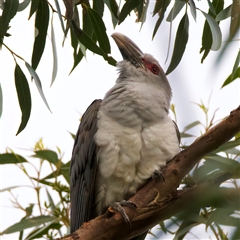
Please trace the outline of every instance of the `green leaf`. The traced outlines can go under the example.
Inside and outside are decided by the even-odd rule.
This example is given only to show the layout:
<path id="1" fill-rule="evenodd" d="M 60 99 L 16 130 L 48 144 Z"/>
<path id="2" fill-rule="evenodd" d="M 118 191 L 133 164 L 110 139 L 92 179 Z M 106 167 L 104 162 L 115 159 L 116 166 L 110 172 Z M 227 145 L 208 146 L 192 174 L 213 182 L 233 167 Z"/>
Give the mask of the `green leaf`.
<path id="1" fill-rule="evenodd" d="M 58 0 L 54 0 L 56 7 L 59 18 L 63 32 L 65 33 L 65 29 L 62 17 L 62 15 L 60 7 Z"/>
<path id="2" fill-rule="evenodd" d="M 21 156 L 17 154 L 11 153 L 3 153 L 5 154 L 0 154 L 0 164 L 15 164 L 19 163 L 28 162 L 26 159 Z"/>
<path id="3" fill-rule="evenodd" d="M 58 66 L 58 62 L 57 53 L 56 44 L 54 31 L 53 22 L 53 16 L 52 14 L 51 27 L 51 41 L 52 45 L 53 59 L 53 69 L 52 76 L 51 85 L 52 85 L 56 78 Z"/>
<path id="4" fill-rule="evenodd" d="M 25 0 L 20 3 L 19 4 L 18 8 L 18 12 L 22 11 L 27 8 L 30 2 L 30 0 Z"/>
<path id="5" fill-rule="evenodd" d="M 194 2 L 193 0 L 189 0 L 190 10 L 194 20 L 196 21 L 197 16 L 195 3 Z"/>
<path id="6" fill-rule="evenodd" d="M 28 20 L 32 17 L 33 14 L 37 11 L 39 3 L 40 0 L 33 0 L 35 1 L 31 1 L 31 6 L 29 15 Z"/>
<path id="7" fill-rule="evenodd" d="M 191 123 L 184 127 L 184 132 L 198 125 L 201 125 L 201 122 L 199 121 L 195 121 Z"/>
<path id="8" fill-rule="evenodd" d="M 51 222 L 46 224 L 44 227 L 39 228 L 35 229 L 31 232 L 30 233 L 25 239 L 26 240 L 30 240 L 39 238 L 43 238 L 43 235 L 46 235 L 49 231 L 50 229 L 54 229 L 58 230 L 63 226 L 58 222 L 56 222 L 55 220 Z"/>
<path id="9" fill-rule="evenodd" d="M 19 103 L 22 114 L 21 124 L 20 125 L 16 135 L 18 135 L 26 126 L 30 116 L 31 110 L 31 96 L 29 86 L 26 78 L 24 74 L 18 64 L 16 64 L 15 71 L 15 84 L 17 92 L 18 98 Z"/>
<path id="10" fill-rule="evenodd" d="M 222 88 L 234 81 L 235 79 L 240 78 L 240 67 L 238 67 L 234 75 L 231 73 L 224 82 L 221 88 Z"/>
<path id="11" fill-rule="evenodd" d="M 1 83 L 0 84 L 0 117 L 1 119 L 3 108 L 3 96 L 2 92 Z"/>
<path id="12" fill-rule="evenodd" d="M 51 112 L 50 108 L 48 104 L 44 94 L 43 91 L 41 82 L 37 74 L 33 68 L 26 62 L 25 63 L 25 64 L 29 72 L 34 80 L 35 83 L 40 94 L 40 95 L 42 98 L 45 104 L 49 110 Z"/>
<path id="13" fill-rule="evenodd" d="M 54 213 L 54 212 L 56 208 L 56 207 L 52 198 L 48 190 L 46 189 L 48 200 L 50 204 L 51 212 L 53 215 Z"/>
<path id="14" fill-rule="evenodd" d="M 215 20 L 218 21 L 216 22 L 221 21 L 231 16 L 232 6 L 232 4 L 230 5 L 226 8 L 221 11 L 216 17 Z"/>
<path id="15" fill-rule="evenodd" d="M 57 165 L 58 161 L 59 162 L 57 153 L 51 150 L 37 150 L 39 151 L 34 151 L 35 153 L 36 154 L 32 156 L 34 157 L 46 160 L 51 163 L 55 165 Z"/>
<path id="16" fill-rule="evenodd" d="M 115 28 L 118 22 L 118 12 L 119 10 L 118 5 L 115 0 L 104 0 L 105 4 L 106 4 L 110 11 L 113 25 L 114 29 Z"/>
<path id="17" fill-rule="evenodd" d="M 18 9 L 19 3 L 18 1 L 14 0 L 6 0 L 4 3 L 4 9 L 3 9 L 0 21 L 0 46 L 3 41 L 4 36 L 6 33 L 8 29 L 10 21 L 16 14 Z"/>
<path id="18" fill-rule="evenodd" d="M 21 231 L 26 229 L 50 222 L 58 220 L 57 219 L 57 218 L 53 216 L 49 216 L 43 215 L 41 216 L 34 217 L 27 219 L 25 219 L 13 225 L 6 229 L 1 233 L 6 234 L 8 234 Z"/>
<path id="19" fill-rule="evenodd" d="M 125 4 L 123 6 L 119 15 L 119 24 L 122 23 L 130 12 L 138 6 L 138 5 L 143 3 L 143 0 L 133 0 L 135 1 L 130 0 L 126 0 Z"/>
<path id="20" fill-rule="evenodd" d="M 230 39 L 232 39 L 235 35 L 239 29 L 240 27 L 240 5 L 239 0 L 233 0 L 231 15 L 230 32 Z"/>
<path id="21" fill-rule="evenodd" d="M 185 14 L 181 20 L 177 30 L 176 38 L 175 40 L 173 52 L 171 61 L 168 68 L 166 72 L 166 75 L 173 71 L 178 65 L 181 60 L 186 47 L 186 45 L 188 41 L 188 37 L 189 21 L 187 13 L 185 13 Z"/>
<path id="22" fill-rule="evenodd" d="M 156 33 L 158 29 L 161 24 L 164 17 L 164 15 L 169 4 L 170 4 L 170 0 L 162 1 L 163 0 L 158 0 L 155 5 L 153 16 L 155 15 L 155 11 L 159 12 L 159 17 L 155 25 L 152 37 L 152 39 L 154 38 Z"/>
<path id="23" fill-rule="evenodd" d="M 212 43 L 211 50 L 216 51 L 220 49 L 222 42 L 222 34 L 219 26 L 215 20 L 208 14 L 203 11 L 201 11 L 205 17 L 209 25 L 212 35 Z"/>
<path id="24" fill-rule="evenodd" d="M 93 0 L 93 8 L 98 14 L 101 18 L 103 17 L 104 7 L 104 1 L 102 0 Z"/>
<path id="25" fill-rule="evenodd" d="M 225 152 L 227 150 L 234 148 L 238 146 L 240 146 L 240 139 L 236 139 L 232 141 L 230 141 L 222 145 L 214 151 L 211 153 Z"/>
<path id="26" fill-rule="evenodd" d="M 100 47 L 105 53 L 110 53 L 110 45 L 108 37 L 106 33 L 106 28 L 104 23 L 102 19 L 97 12 L 89 7 L 86 7 L 86 9 L 89 15 L 94 31 L 96 37 Z"/>
<path id="27" fill-rule="evenodd" d="M 209 1 L 211 0 L 207 0 L 209 7 L 209 8 L 212 13 L 212 14 L 216 15 L 216 14 L 213 4 Z"/>
<path id="28" fill-rule="evenodd" d="M 48 26 L 49 20 L 49 9 L 48 4 L 46 0 L 41 0 L 38 5 L 35 22 L 35 30 L 37 34 L 35 37 L 35 38 L 32 55 L 32 66 L 34 70 L 36 70 L 42 56 L 45 46 L 46 39 Z"/>
<path id="29" fill-rule="evenodd" d="M 21 187 L 23 186 L 11 186 L 13 187 L 9 187 L 2 189 L 0 189 L 0 192 L 10 191 L 10 190 Z"/>
<path id="30" fill-rule="evenodd" d="M 175 0 L 175 2 L 170 12 L 169 13 L 168 18 L 167 16 L 166 21 L 171 22 L 174 20 L 181 10 L 185 4 L 185 2 L 179 0 Z"/>

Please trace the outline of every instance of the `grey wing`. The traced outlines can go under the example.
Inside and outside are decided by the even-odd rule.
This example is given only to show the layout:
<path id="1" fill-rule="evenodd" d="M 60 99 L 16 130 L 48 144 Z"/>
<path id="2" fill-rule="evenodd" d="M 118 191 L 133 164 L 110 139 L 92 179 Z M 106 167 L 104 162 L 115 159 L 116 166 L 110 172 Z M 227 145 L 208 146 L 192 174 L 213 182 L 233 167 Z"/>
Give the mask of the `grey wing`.
<path id="1" fill-rule="evenodd" d="M 70 220 L 71 224 L 71 232 L 73 232 L 79 228 L 84 222 L 90 220 L 96 216 L 94 209 L 94 194 L 95 178 L 97 167 L 96 154 L 97 156 L 97 147 L 94 141 L 93 137 L 97 130 L 97 114 L 101 104 L 101 100 L 95 100 L 88 108 L 82 117 L 82 118 L 76 137 L 73 149 L 70 170 L 70 184 L 71 218 Z"/>
<path id="2" fill-rule="evenodd" d="M 181 138 L 179 129 L 175 121 L 173 120 L 171 121 L 173 121 L 176 132 L 176 133 L 178 140 L 178 141 L 180 145 Z"/>

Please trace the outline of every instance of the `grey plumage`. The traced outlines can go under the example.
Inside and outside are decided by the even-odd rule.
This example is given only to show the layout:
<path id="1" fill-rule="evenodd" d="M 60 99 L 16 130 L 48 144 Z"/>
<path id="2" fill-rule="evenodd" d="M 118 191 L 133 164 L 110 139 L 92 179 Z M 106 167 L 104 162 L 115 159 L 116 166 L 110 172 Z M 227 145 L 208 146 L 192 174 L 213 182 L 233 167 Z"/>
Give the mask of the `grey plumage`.
<path id="1" fill-rule="evenodd" d="M 162 69 L 156 60 L 150 54 L 143 54 L 139 48 L 129 39 L 121 34 L 114 34 L 113 37 L 117 44 L 124 58 L 124 60 L 117 64 L 119 72 L 119 76 L 113 88 L 109 90 L 103 100 L 94 101 L 87 110 L 83 116 L 77 135 L 73 151 L 71 166 L 71 232 L 75 231 L 83 222 L 103 213 L 109 205 L 116 201 L 126 200 L 134 194 L 152 175 L 154 171 L 158 170 L 179 151 L 179 144 L 178 137 L 175 125 L 168 115 L 171 97 L 171 88 L 165 75 Z"/>

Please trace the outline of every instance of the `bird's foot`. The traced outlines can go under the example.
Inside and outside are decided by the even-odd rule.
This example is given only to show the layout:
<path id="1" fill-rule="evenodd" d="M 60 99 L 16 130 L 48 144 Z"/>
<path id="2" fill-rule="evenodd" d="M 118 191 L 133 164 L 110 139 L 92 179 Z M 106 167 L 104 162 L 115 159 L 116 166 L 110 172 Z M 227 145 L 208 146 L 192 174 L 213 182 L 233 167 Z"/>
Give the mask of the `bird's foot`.
<path id="1" fill-rule="evenodd" d="M 124 200 L 120 202 L 115 202 L 109 206 L 113 207 L 111 208 L 114 210 L 120 213 L 122 216 L 125 222 L 129 224 L 130 227 L 131 225 L 129 218 L 124 209 L 123 206 L 125 206 L 137 208 L 137 207 L 133 202 L 129 201 L 126 201 Z"/>
<path id="2" fill-rule="evenodd" d="M 151 178 L 154 180 L 158 180 L 156 181 L 160 180 L 164 182 L 165 182 L 165 178 L 161 170 L 155 170 L 152 175 Z"/>

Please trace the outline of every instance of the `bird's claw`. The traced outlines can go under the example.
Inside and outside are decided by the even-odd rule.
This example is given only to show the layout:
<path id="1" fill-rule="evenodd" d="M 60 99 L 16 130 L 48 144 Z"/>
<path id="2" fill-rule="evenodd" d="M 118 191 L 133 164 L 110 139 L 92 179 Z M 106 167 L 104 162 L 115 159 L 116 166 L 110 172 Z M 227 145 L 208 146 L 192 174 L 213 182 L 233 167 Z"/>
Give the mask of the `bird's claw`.
<path id="1" fill-rule="evenodd" d="M 161 170 L 155 170 L 152 175 L 152 179 L 155 180 L 163 180 L 161 181 L 165 182 L 165 178 Z"/>
<path id="2" fill-rule="evenodd" d="M 133 202 L 129 201 L 126 201 L 124 200 L 120 202 L 115 202 L 112 204 L 111 205 L 112 209 L 120 213 L 122 216 L 125 222 L 129 224 L 130 227 L 131 225 L 131 223 L 128 216 L 125 211 L 123 207 L 124 206 L 132 207 L 137 208 L 137 207 Z"/>

